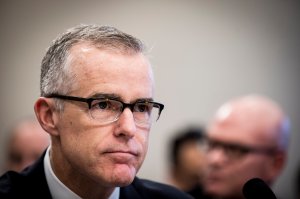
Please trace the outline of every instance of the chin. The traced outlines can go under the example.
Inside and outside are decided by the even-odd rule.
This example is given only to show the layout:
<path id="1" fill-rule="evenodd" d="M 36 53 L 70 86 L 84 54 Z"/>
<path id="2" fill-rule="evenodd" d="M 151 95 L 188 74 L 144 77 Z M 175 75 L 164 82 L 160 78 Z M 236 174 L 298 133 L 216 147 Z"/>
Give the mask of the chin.
<path id="1" fill-rule="evenodd" d="M 120 168 L 116 170 L 115 171 L 113 175 L 112 180 L 115 185 L 116 186 L 120 186 L 120 187 L 129 185 L 130 184 L 131 184 L 134 179 L 136 175 L 136 170 L 133 168 L 132 168 L 126 167 L 128 168 L 124 168 L 120 169 Z"/>
<path id="2" fill-rule="evenodd" d="M 219 187 L 212 186 L 209 186 L 205 187 L 205 192 L 209 194 L 209 195 L 218 196 L 222 196 L 223 194 Z"/>
<path id="3" fill-rule="evenodd" d="M 115 178 L 113 182 L 112 182 L 114 186 L 121 187 L 127 186 L 131 184 L 133 181 L 135 176 L 129 177 L 122 176 L 120 177 L 116 179 Z"/>
<path id="4" fill-rule="evenodd" d="M 133 178 L 130 180 L 119 181 L 118 184 L 117 182 L 115 186 L 122 187 L 123 187 L 127 186 L 131 184 L 134 178 Z"/>

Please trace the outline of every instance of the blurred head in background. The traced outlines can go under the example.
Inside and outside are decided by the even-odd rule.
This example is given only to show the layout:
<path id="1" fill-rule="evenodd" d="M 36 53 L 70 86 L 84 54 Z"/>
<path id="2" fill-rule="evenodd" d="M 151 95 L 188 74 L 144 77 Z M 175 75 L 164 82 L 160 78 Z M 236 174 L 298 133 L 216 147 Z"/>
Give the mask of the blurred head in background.
<path id="1" fill-rule="evenodd" d="M 37 160 L 41 155 L 50 143 L 50 139 L 48 134 L 44 131 L 36 119 L 32 117 L 28 118 L 25 118 L 17 122 L 10 131 L 9 139 L 7 143 L 6 159 L 5 170 L 11 170 L 19 172 Z"/>
<path id="2" fill-rule="evenodd" d="M 205 159 L 203 146 L 204 134 L 204 129 L 200 127 L 189 126 L 182 129 L 177 132 L 176 136 L 173 137 L 170 143 L 169 149 L 170 153 L 169 155 L 170 159 L 170 173 L 168 183 L 196 197 L 200 194 L 202 194 L 202 188 L 201 183 L 203 176 L 203 172 L 205 165 Z"/>
<path id="3" fill-rule="evenodd" d="M 286 161 L 289 135 L 289 120 L 279 105 L 272 100 L 263 96 L 255 95 L 244 96 L 231 100 L 220 107 L 207 129 L 207 150 L 208 170 L 205 182 L 205 188 L 206 192 L 219 198 L 243 198 L 242 193 L 242 188 L 246 181 L 252 178 L 257 177 L 261 178 L 270 185 L 275 181 L 283 169 Z"/>

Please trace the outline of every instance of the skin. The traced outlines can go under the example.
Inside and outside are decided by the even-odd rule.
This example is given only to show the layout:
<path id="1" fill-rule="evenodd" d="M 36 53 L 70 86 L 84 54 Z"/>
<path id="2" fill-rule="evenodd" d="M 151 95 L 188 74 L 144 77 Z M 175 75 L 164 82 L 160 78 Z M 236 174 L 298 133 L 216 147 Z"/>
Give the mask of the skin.
<path id="1" fill-rule="evenodd" d="M 208 151 L 207 156 L 208 170 L 205 183 L 205 191 L 218 198 L 244 198 L 242 194 L 242 188 L 246 181 L 254 177 L 258 177 L 266 181 L 270 185 L 280 173 L 284 164 L 286 156 L 285 151 L 279 149 L 280 132 L 279 128 L 283 119 L 283 114 L 279 107 L 269 100 L 258 96 L 248 96 L 231 101 L 220 108 L 210 125 L 208 129 L 208 138 L 212 140 L 224 143 L 229 143 L 261 148 L 273 148 L 278 150 L 272 155 L 268 155 L 264 153 L 249 153 L 237 159 L 232 159 L 227 156 L 221 148 Z"/>
<path id="2" fill-rule="evenodd" d="M 55 174 L 59 179 L 75 193 L 84 198 L 107 198 L 116 186 L 124 186 L 130 184 L 141 166 L 146 154 L 148 145 L 148 139 L 150 127 L 140 127 L 135 124 L 132 113 L 128 108 L 125 109 L 118 120 L 112 123 L 105 125 L 100 125 L 89 116 L 87 104 L 79 102 L 65 102 L 64 112 L 60 115 L 53 107 L 53 99 L 40 98 L 35 105 L 35 110 L 40 122 L 45 130 L 52 136 L 52 146 L 50 154 L 50 161 Z M 77 87 L 69 94 L 74 96 L 87 97 L 95 96 L 100 93 L 112 94 L 116 96 L 125 103 L 132 103 L 138 99 L 153 98 L 153 80 L 151 67 L 144 55 L 140 54 L 124 54 L 110 50 L 98 49 L 85 43 L 81 43 L 72 47 L 69 63 L 77 80 Z"/>
<path id="3" fill-rule="evenodd" d="M 29 119 L 25 119 L 16 125 L 12 131 L 12 136 L 8 143 L 7 156 L 6 169 L 15 171 L 20 172 L 26 167 L 30 165 L 38 159 L 50 143 L 50 139 L 48 134 L 43 130 L 37 121 Z"/>
<path id="4" fill-rule="evenodd" d="M 198 184 L 201 184 L 202 179 L 203 175 L 203 171 L 205 166 L 205 157 L 204 152 L 199 143 L 192 141 L 188 141 L 190 142 L 187 142 L 182 146 L 178 155 L 179 163 L 178 167 L 174 168 L 172 175 L 170 179 L 170 183 L 182 190 L 185 191 L 189 191 L 193 188 Z"/>

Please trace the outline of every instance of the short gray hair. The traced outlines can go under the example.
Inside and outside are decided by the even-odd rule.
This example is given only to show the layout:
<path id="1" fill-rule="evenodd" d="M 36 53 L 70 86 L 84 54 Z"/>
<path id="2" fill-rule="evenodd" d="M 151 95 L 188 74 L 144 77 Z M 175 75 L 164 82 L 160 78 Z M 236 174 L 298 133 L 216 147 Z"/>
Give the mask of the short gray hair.
<path id="1" fill-rule="evenodd" d="M 56 38 L 48 49 L 42 61 L 41 67 L 40 88 L 41 96 L 45 96 L 49 94 L 56 93 L 64 94 L 68 93 L 74 84 L 74 80 L 70 74 L 70 71 L 67 62 L 67 60 L 71 47 L 79 43 L 86 42 L 101 49 L 110 49 L 125 53 L 144 53 L 145 47 L 143 43 L 138 39 L 115 28 L 110 26 L 88 25 L 82 24 L 69 29 L 64 33 Z"/>

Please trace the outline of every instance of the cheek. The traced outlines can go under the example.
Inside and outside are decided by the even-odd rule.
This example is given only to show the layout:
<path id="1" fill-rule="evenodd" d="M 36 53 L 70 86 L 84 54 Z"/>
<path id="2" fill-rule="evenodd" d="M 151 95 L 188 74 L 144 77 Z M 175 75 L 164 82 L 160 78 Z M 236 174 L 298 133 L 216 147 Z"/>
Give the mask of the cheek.
<path id="1" fill-rule="evenodd" d="M 71 106 L 68 111 L 66 110 L 61 120 L 60 125 L 61 139 L 64 139 L 64 141 L 69 142 L 76 144 L 82 144 L 84 145 L 89 143 L 90 142 L 96 142 L 92 139 L 97 137 L 97 131 L 99 135 L 103 134 L 102 131 L 105 131 L 105 128 L 99 128 L 99 127 L 95 121 L 91 119 L 88 112 L 84 109 L 77 106 Z"/>
<path id="2" fill-rule="evenodd" d="M 235 173 L 242 175 L 240 176 L 244 176 L 243 180 L 247 180 L 254 177 L 263 177 L 268 171 L 266 166 L 268 163 L 260 157 L 254 158 L 254 156 L 251 160 L 250 158 L 249 161 L 246 161 L 238 165 L 240 166 L 236 168 L 239 170 Z M 237 177 L 238 179 L 238 176 Z"/>
<path id="3" fill-rule="evenodd" d="M 142 132 L 139 139 L 141 144 L 142 142 L 145 146 L 146 148 L 148 145 L 149 137 L 149 133 L 147 132 Z"/>
<path id="4" fill-rule="evenodd" d="M 63 121 L 59 132 L 60 132 L 59 137 L 60 135 L 61 144 L 62 146 L 67 145 L 70 147 L 71 146 L 72 148 L 79 144 L 84 142 L 86 140 L 81 138 L 85 138 L 84 133 L 85 135 L 84 128 L 85 130 L 84 126 L 81 125 L 80 121 L 71 120 L 71 118 L 64 122 Z"/>
<path id="5" fill-rule="evenodd" d="M 102 145 L 105 144 L 106 138 L 110 130 L 106 127 L 99 128 L 97 125 L 93 125 L 91 121 L 82 120 L 80 117 L 73 119 L 71 117 L 69 120 L 65 121 L 61 128 L 60 132 L 60 139 L 61 145 L 64 150 L 68 150 L 68 154 L 72 154 L 76 158 L 86 160 L 88 160 L 87 156 L 91 157 L 97 155 L 97 151 L 100 150 Z"/>
<path id="6" fill-rule="evenodd" d="M 147 131 L 138 131 L 135 137 L 129 142 L 132 142 L 128 145 L 136 145 L 140 152 L 140 156 L 138 162 L 138 164 L 142 164 L 142 163 L 144 160 L 148 150 L 149 138 L 149 132 Z"/>
<path id="7" fill-rule="evenodd" d="M 254 175 L 261 178 L 265 178 L 270 173 L 272 169 L 270 165 L 271 165 L 271 163 L 270 159 L 264 156 L 262 156 L 256 160 L 253 166 L 253 170 L 252 168 L 254 174 L 252 175 Z"/>

